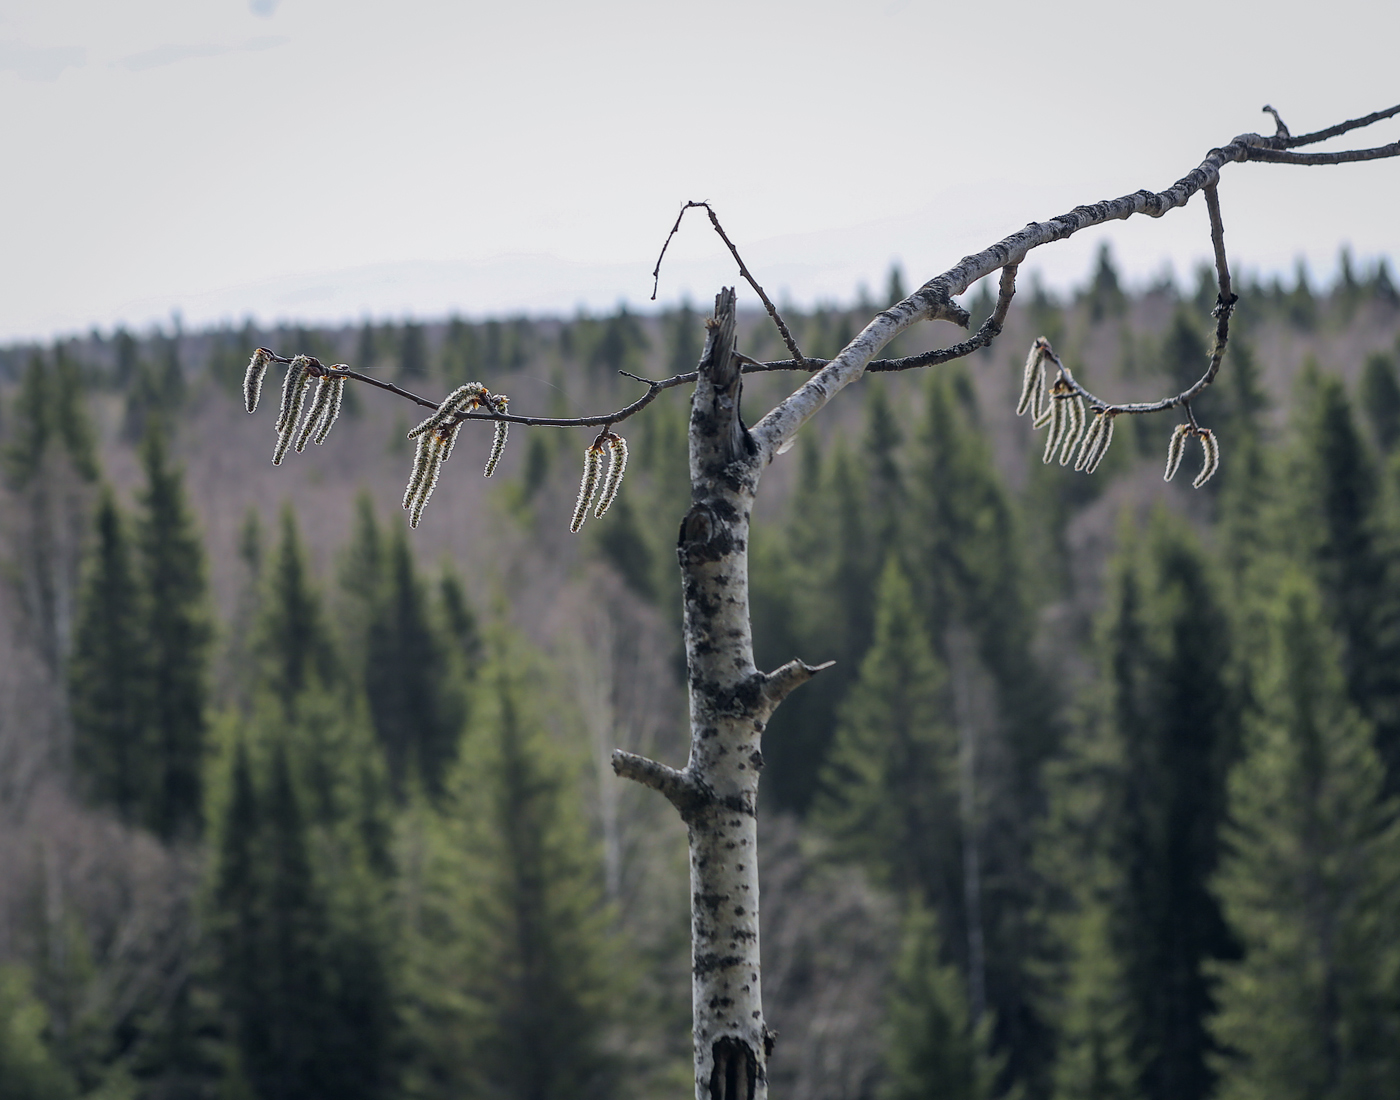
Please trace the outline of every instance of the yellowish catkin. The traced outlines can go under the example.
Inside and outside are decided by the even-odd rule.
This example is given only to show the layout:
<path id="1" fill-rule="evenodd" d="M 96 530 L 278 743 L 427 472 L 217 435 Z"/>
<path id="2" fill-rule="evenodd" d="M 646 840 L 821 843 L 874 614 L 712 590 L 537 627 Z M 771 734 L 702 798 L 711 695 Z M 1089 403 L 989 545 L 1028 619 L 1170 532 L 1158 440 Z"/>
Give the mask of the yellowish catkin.
<path id="1" fill-rule="evenodd" d="M 583 524 L 598 485 L 602 466 L 602 449 L 591 445 L 585 450 L 584 463 L 584 470 L 578 498 L 571 521 L 570 528 L 571 533 L 577 533 Z"/>
<path id="2" fill-rule="evenodd" d="M 1215 474 L 1219 466 L 1220 456 L 1218 439 L 1213 431 L 1207 428 L 1200 428 L 1196 434 L 1201 440 L 1204 454 L 1203 459 L 1203 467 L 1192 483 L 1194 488 L 1200 488 Z"/>
<path id="3" fill-rule="evenodd" d="M 1176 474 L 1184 455 L 1187 438 L 1192 434 L 1191 426 L 1185 422 L 1176 426 L 1169 440 L 1169 447 L 1164 477 L 1164 481 L 1170 482 Z"/>
<path id="4" fill-rule="evenodd" d="M 262 385 L 267 368 L 274 355 L 268 348 L 258 347 L 253 354 L 245 373 L 243 388 L 246 409 L 251 414 L 256 410 L 260 397 Z"/>
<path id="5" fill-rule="evenodd" d="M 601 519 L 609 509 L 619 490 L 628 460 L 628 450 L 626 442 L 622 437 L 610 433 L 606 440 L 610 450 L 608 470 L 602 487 L 594 514 L 596 518 Z"/>
<path id="6" fill-rule="evenodd" d="M 457 412 L 479 407 L 487 395 L 486 387 L 481 382 L 472 382 L 459 387 L 447 396 L 433 413 L 410 431 L 408 437 L 413 438 L 440 426 L 456 416 Z"/>
<path id="7" fill-rule="evenodd" d="M 278 438 L 272 461 L 274 465 L 280 465 L 291 443 L 302 414 L 310 376 L 302 365 L 289 391 L 284 386 L 284 397 L 285 417 L 280 423 Z M 292 372 L 289 367 L 289 379 Z"/>

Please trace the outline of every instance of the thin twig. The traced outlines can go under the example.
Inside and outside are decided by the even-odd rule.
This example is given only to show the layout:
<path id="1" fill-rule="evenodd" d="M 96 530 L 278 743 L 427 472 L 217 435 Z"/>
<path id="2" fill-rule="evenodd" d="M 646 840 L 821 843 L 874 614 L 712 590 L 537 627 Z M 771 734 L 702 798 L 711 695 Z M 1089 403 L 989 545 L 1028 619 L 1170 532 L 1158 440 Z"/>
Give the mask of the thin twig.
<path id="1" fill-rule="evenodd" d="M 664 244 L 653 272 L 654 284 L 652 300 L 655 300 L 661 263 L 672 237 L 678 232 L 683 215 L 691 208 L 705 208 L 714 229 L 727 246 L 738 265 L 740 274 L 757 294 L 777 327 L 784 342 L 793 357 L 800 365 L 797 369 L 808 369 L 805 359 L 776 307 L 749 271 L 736 247 L 724 231 L 714 211 L 708 202 L 688 201 L 683 207 Z"/>
<path id="2" fill-rule="evenodd" d="M 1278 144 L 1283 148 L 1292 148 L 1308 144 L 1313 144 L 1364 127 L 1400 114 L 1400 104 L 1356 119 L 1346 121 L 1319 131 L 1294 137 L 1288 135 L 1285 126 L 1283 135 L 1284 140 Z M 1271 108 L 1264 109 L 1273 113 Z"/>
<path id="3" fill-rule="evenodd" d="M 1219 289 L 1216 306 L 1211 312 L 1216 319 L 1216 333 L 1205 373 L 1189 388 L 1174 396 L 1155 402 L 1112 404 L 1093 394 L 1079 383 L 1053 350 L 1046 344 L 1046 354 L 1056 365 L 1062 378 L 1068 383 L 1071 391 L 1062 398 L 1080 396 L 1097 411 L 1112 414 L 1144 415 L 1180 406 L 1184 407 L 1194 430 L 1198 427 L 1189 402 L 1213 383 L 1217 376 L 1228 342 L 1229 318 L 1238 299 L 1231 289 L 1231 281 L 1224 243 L 1224 233 L 1216 185 L 1208 185 L 1203 190 L 1211 225 L 1211 234 Z"/>
<path id="4" fill-rule="evenodd" d="M 1300 153 L 1264 146 L 1254 146 L 1250 148 L 1248 156 L 1242 159 L 1275 163 L 1302 165 L 1331 165 L 1388 158 L 1400 155 L 1400 141 L 1388 145 L 1359 150 L 1347 150 L 1330 153 Z"/>

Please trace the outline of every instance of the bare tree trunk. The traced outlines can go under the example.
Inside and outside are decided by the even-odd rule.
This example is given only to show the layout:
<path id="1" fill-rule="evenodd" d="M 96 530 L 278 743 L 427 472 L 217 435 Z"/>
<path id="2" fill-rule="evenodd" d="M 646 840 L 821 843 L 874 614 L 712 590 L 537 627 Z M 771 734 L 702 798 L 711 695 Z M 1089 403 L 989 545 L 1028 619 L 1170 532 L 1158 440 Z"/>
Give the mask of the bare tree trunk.
<path id="1" fill-rule="evenodd" d="M 696 1100 L 762 1100 L 767 1094 L 766 1062 L 773 1043 L 762 1012 L 756 813 L 763 729 L 781 698 L 817 671 L 796 661 L 768 675 L 755 668 L 749 617 L 747 554 L 750 514 L 761 470 L 768 460 L 740 419 L 741 367 L 735 356 L 735 295 L 727 288 L 716 299 L 692 404 L 689 439 L 692 503 L 680 527 L 677 553 L 682 573 L 691 739 L 689 764 L 681 771 L 624 752 L 614 754 L 614 770 L 663 791 L 681 813 L 689 836 L 692 909 L 692 982 Z"/>

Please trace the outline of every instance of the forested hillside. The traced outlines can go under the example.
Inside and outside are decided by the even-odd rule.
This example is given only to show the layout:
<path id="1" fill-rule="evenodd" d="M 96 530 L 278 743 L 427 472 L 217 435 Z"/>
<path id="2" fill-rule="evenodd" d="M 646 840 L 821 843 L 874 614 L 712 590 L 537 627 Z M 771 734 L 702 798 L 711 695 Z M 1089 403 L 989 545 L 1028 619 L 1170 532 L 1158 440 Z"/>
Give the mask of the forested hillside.
<path id="1" fill-rule="evenodd" d="M 688 501 L 684 390 L 670 390 L 626 426 L 632 466 L 609 514 L 567 530 L 591 429 L 514 429 L 496 475 L 482 478 L 492 433 L 469 424 L 416 531 L 401 510 L 415 407 L 353 383 L 334 433 L 274 468 L 271 417 L 243 411 L 243 367 L 256 346 L 343 362 L 433 399 L 478 378 L 523 414 L 588 415 L 640 397 L 638 382 L 694 369 L 704 332 L 698 309 L 643 315 L 611 315 L 104 335 L 0 350 L 0 1099 L 250 1100 L 654 1097 L 690 1088 L 688 911 L 684 828 L 656 795 L 612 776 L 614 746 L 681 764 L 686 741 L 674 544 Z M 1061 300 L 1033 286 L 993 346 L 954 366 L 865 378 L 771 468 L 750 551 L 758 664 L 837 662 L 779 709 L 764 735 L 763 940 L 776 1096 L 1176 1100 L 1400 1096 L 1400 297 L 1385 266 L 1344 262 L 1332 287 L 1245 281 L 1220 379 L 1192 408 L 1221 441 L 1221 471 L 1196 491 L 1199 451 L 1165 484 L 1170 422 L 1121 416 L 1113 449 L 1093 476 L 1042 459 L 1044 436 L 1014 414 L 1027 348 L 1043 334 L 1084 383 L 1109 399 L 1155 398 L 1184 388 L 1204 370 L 1216 283 L 1125 292 L 1106 252 L 1083 290 Z M 807 355 L 834 354 L 875 306 L 786 313 Z M 744 316 L 738 348 L 759 361 L 787 354 L 764 315 Z M 747 421 L 796 384 L 790 375 L 748 376 Z M 956 339 L 942 322 L 886 353 L 908 354 Z M 994 302 L 985 283 L 965 302 L 978 325 Z"/>

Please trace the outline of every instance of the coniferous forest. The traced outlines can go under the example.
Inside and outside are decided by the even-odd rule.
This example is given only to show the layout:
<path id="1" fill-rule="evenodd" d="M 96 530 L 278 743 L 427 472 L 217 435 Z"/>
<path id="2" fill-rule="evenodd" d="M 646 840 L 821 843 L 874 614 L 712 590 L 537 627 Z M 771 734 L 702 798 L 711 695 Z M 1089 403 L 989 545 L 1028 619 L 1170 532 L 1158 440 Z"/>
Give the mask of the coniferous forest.
<path id="1" fill-rule="evenodd" d="M 684 1095 L 691 1087 L 685 830 L 664 800 L 611 774 L 614 746 L 681 764 L 687 746 L 674 541 L 688 498 L 685 391 L 669 391 L 627 425 L 632 466 L 609 514 L 567 530 L 591 430 L 513 429 L 499 471 L 483 480 L 491 432 L 466 431 L 416 531 L 398 506 L 412 460 L 412 406 L 351 384 L 337 432 L 273 468 L 270 420 L 243 412 L 243 369 L 256 346 L 348 364 L 432 398 L 479 379 L 527 413 L 575 416 L 636 399 L 637 382 L 694 369 L 704 334 L 699 307 L 641 316 L 621 307 L 609 315 L 372 323 L 336 328 L 119 331 L 0 351 L 0 1100 L 551 1100 Z M 1122 288 L 1107 250 L 1082 289 L 1059 297 L 1033 285 L 994 345 L 953 366 L 864 378 L 768 472 L 750 554 L 758 664 L 837 662 L 777 710 L 763 740 L 763 991 L 778 1041 L 769 1068 L 774 1094 L 806 1100 L 1334 1100 L 1400 1096 L 1400 298 L 1386 265 L 1342 261 L 1336 283 L 1244 280 L 1221 378 L 1192 407 L 1220 441 L 1220 473 L 1194 490 L 1199 451 L 1165 484 L 1170 422 L 1123 416 L 1115 446 L 1092 476 L 1042 459 L 1043 438 L 1014 413 L 1026 351 L 1041 334 L 1097 393 L 1130 400 L 1176 392 L 1203 373 L 1216 286 Z M 809 355 L 833 355 L 880 302 L 784 312 Z M 786 354 L 764 315 L 742 317 L 739 350 L 758 360 Z M 744 408 L 750 421 L 793 385 L 789 376 L 750 375 Z M 895 355 L 951 342 L 943 324 L 899 339 Z M 978 325 L 994 302 L 984 283 L 965 302 Z"/>

